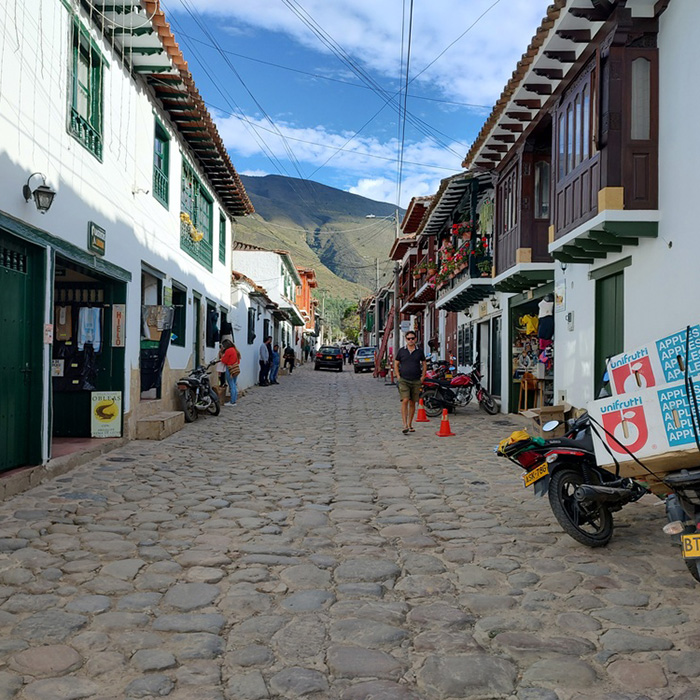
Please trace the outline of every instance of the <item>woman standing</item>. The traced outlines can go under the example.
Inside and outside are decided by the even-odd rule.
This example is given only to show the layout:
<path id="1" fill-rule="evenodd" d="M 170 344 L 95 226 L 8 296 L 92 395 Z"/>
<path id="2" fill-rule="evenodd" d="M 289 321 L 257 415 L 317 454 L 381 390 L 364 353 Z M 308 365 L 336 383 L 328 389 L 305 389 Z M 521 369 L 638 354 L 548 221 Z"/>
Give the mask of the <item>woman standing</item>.
<path id="1" fill-rule="evenodd" d="M 279 345 L 275 344 L 272 351 L 271 366 L 269 378 L 270 384 L 280 384 L 277 380 L 280 364 L 280 358 Z"/>
<path id="2" fill-rule="evenodd" d="M 235 406 L 237 402 L 238 391 L 237 388 L 237 378 L 240 373 L 240 355 L 234 343 L 229 340 L 224 340 L 221 347 L 225 349 L 221 359 L 226 368 L 225 373 L 226 380 L 228 384 L 230 392 L 230 401 L 224 406 Z"/>

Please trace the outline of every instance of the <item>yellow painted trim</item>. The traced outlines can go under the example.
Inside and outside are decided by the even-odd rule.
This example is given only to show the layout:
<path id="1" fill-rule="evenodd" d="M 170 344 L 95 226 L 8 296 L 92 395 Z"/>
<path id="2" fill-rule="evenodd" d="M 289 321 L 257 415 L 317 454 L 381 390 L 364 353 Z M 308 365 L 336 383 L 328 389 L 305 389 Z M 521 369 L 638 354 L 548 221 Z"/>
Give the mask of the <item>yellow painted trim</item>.
<path id="1" fill-rule="evenodd" d="M 516 249 L 516 263 L 528 263 L 532 262 L 532 249 L 528 247 L 529 248 L 520 248 Z"/>
<path id="2" fill-rule="evenodd" d="M 606 210 L 624 210 L 624 187 L 606 187 L 598 191 L 598 211 L 600 212 Z"/>
<path id="3" fill-rule="evenodd" d="M 548 230 L 548 234 L 549 242 L 550 244 L 554 242 L 555 238 L 555 229 L 554 225 L 550 225 Z"/>

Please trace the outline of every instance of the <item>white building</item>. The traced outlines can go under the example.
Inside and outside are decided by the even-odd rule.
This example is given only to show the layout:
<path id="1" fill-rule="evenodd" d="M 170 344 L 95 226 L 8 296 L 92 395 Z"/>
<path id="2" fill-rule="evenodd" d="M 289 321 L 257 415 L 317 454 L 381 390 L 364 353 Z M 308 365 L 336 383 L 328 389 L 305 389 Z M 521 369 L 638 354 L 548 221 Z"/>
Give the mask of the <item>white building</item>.
<path id="1" fill-rule="evenodd" d="M 91 393 L 121 392 L 121 413 L 115 421 L 126 436 L 134 436 L 138 418 L 176 407 L 174 380 L 193 365 L 216 357 L 214 320 L 224 321 L 230 305 L 231 220 L 253 210 L 157 1 L 92 5 L 88 0 L 52 0 L 38 5 L 11 0 L 0 8 L 2 35 L 13 39 L 2 51 L 0 106 L 0 326 L 11 350 L 2 366 L 3 397 L 0 401 L 0 470 L 49 461 L 55 439 L 91 437 Z M 47 213 L 40 214 L 31 193 L 44 185 L 56 194 Z M 167 329 L 171 314 L 174 319 L 169 346 Z"/>
<path id="2" fill-rule="evenodd" d="M 232 324 L 234 340 L 241 357 L 240 366 L 241 370 L 237 383 L 239 389 L 245 389 L 257 383 L 259 374 L 259 350 L 264 337 L 271 335 L 275 324 L 275 314 L 279 314 L 279 306 L 271 300 L 266 290 L 245 275 L 234 270 L 232 274 L 231 313 L 229 320 Z"/>
<path id="3" fill-rule="evenodd" d="M 251 245 L 235 242 L 233 250 L 233 266 L 236 271 L 244 274 L 265 289 L 269 298 L 277 307 L 273 312 L 273 321 L 259 339 L 260 343 L 266 335 L 272 336 L 274 344 L 279 344 L 282 352 L 289 345 L 295 350 L 297 358 L 301 358 L 301 344 L 305 320 L 294 300 L 302 281 L 290 255 L 287 251 L 279 250 L 274 251 L 262 249 Z"/>

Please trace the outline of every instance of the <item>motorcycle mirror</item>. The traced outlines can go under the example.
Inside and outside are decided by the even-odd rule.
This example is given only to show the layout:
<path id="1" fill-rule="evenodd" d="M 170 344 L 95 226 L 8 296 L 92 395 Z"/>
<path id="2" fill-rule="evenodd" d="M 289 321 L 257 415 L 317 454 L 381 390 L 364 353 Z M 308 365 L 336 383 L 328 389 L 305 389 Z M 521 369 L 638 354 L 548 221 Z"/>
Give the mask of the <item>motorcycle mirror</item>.
<path id="1" fill-rule="evenodd" d="M 560 425 L 560 421 L 556 420 L 546 422 L 542 427 L 543 432 L 549 432 L 555 429 Z"/>

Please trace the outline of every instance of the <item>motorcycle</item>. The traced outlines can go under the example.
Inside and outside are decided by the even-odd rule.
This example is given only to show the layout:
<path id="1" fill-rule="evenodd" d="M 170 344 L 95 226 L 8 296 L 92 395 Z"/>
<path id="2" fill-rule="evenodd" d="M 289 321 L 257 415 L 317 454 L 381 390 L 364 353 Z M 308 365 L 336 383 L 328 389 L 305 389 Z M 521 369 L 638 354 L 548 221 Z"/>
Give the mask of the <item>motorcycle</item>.
<path id="1" fill-rule="evenodd" d="M 200 366 L 191 370 L 187 376 L 178 380 L 176 385 L 180 395 L 180 399 L 186 422 L 190 423 L 196 420 L 200 411 L 205 411 L 214 416 L 218 416 L 220 412 L 220 401 L 218 396 L 211 386 L 208 371 L 217 361 L 213 361 L 206 366 Z"/>
<path id="2" fill-rule="evenodd" d="M 481 375 L 474 365 L 467 374 L 456 374 L 450 379 L 444 378 L 446 373 L 454 369 L 447 364 L 439 363 L 437 369 L 426 374 L 421 395 L 426 413 L 429 417 L 436 417 L 446 408 L 453 410 L 458 407 L 464 407 L 468 405 L 474 395 L 482 409 L 491 415 L 497 414 L 499 410 L 497 403 L 481 384 Z"/>
<path id="3" fill-rule="evenodd" d="M 576 541 L 590 547 L 600 547 L 608 544 L 613 534 L 613 514 L 628 503 L 638 500 L 649 491 L 631 478 L 617 478 L 612 472 L 597 466 L 594 450 L 590 417 L 585 413 L 572 422 L 563 437 L 542 438 L 532 437 L 525 431 L 517 431 L 500 443 L 495 451 L 523 469 L 524 487 L 533 487 L 535 495 L 541 497 L 547 494 L 552 512 L 564 531 Z M 541 428 L 545 432 L 551 432 L 560 425 L 559 421 L 550 421 Z"/>

